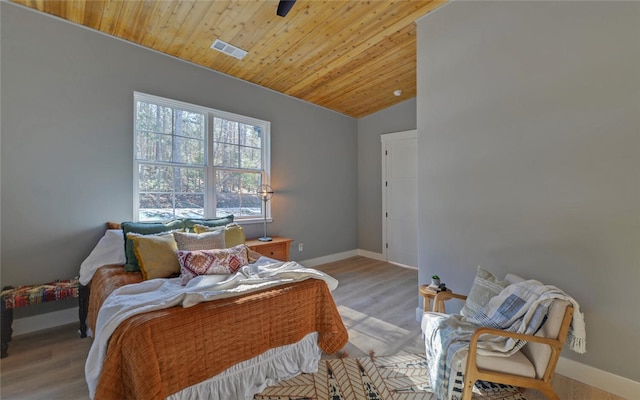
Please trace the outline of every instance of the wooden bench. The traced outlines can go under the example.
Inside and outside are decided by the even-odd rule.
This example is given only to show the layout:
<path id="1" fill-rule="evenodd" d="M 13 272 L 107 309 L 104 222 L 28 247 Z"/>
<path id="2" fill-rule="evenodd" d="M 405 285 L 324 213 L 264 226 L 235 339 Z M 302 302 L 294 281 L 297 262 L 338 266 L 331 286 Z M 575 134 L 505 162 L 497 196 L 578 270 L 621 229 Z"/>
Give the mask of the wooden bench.
<path id="1" fill-rule="evenodd" d="M 86 287 L 81 286 L 78 279 L 72 279 L 70 280 L 61 280 L 44 284 L 28 285 L 16 287 L 7 286 L 2 289 L 0 305 L 1 332 L 1 358 L 7 357 L 8 353 L 8 344 L 11 340 L 12 335 L 13 309 L 48 302 L 80 297 L 80 309 L 79 313 L 81 338 L 86 336 L 86 322 L 87 304 L 83 304 L 88 299 L 84 296 L 80 296 Z"/>

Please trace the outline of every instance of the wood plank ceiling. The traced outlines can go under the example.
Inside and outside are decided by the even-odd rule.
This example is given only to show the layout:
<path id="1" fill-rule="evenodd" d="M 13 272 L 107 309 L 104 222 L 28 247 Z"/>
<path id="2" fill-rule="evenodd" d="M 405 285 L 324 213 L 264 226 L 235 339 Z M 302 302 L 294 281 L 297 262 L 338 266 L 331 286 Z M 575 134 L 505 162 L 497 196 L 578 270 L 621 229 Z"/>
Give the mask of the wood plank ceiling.
<path id="1" fill-rule="evenodd" d="M 355 118 L 360 118 L 416 96 L 416 33 L 415 20 L 443 4 L 443 0 L 393 1 L 380 0 L 360 1 L 298 0 L 285 18 L 276 15 L 278 1 L 268 0 L 144 0 L 10 0 L 17 3 L 123 39 L 321 106 Z M 249 52 L 246 57 L 240 60 L 209 48 L 217 38 Z M 394 96 L 395 90 L 402 90 L 401 96 Z"/>

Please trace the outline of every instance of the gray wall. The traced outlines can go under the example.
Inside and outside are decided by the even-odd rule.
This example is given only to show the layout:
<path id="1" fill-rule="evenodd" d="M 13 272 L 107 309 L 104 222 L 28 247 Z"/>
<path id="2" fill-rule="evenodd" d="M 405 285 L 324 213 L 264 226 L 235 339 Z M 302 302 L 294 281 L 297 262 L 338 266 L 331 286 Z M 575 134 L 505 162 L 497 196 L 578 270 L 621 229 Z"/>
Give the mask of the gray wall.
<path id="1" fill-rule="evenodd" d="M 420 281 L 437 272 L 456 292 L 469 290 L 478 264 L 500 275 L 513 272 L 561 287 L 579 302 L 586 316 L 588 353 L 581 356 L 566 350 L 564 356 L 639 382 L 640 302 L 640 156 L 640 2 L 477 2 L 454 1 L 418 22 L 418 83 L 419 219 L 419 247 Z"/>
<path id="2" fill-rule="evenodd" d="M 411 130 L 416 129 L 416 98 L 403 102 L 358 120 L 358 248 L 376 253 L 382 253 L 382 190 L 381 181 L 382 177 L 381 138 L 382 134 Z"/>
<path id="3" fill-rule="evenodd" d="M 138 91 L 271 121 L 272 139 L 272 185 L 276 193 L 272 199 L 273 222 L 268 228 L 271 235 L 284 235 L 306 243 L 301 254 L 292 246 L 292 258 L 299 261 L 357 249 L 357 120 L 175 59 L 15 5 L 2 2 L 1 27 L 2 64 L 1 213 L 1 285 L 41 282 L 77 275 L 80 264 L 103 233 L 105 221 L 132 220 L 133 92 Z M 248 237 L 261 235 L 262 224 L 246 226 Z M 50 305 L 28 308 L 24 315 L 49 311 Z"/>

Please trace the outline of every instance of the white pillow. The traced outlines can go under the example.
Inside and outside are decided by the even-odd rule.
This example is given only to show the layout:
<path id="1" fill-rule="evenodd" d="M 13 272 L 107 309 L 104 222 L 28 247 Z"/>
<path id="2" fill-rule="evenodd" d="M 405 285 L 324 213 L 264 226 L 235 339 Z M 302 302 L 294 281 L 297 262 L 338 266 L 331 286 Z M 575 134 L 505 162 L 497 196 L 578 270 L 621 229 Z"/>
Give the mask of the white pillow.
<path id="1" fill-rule="evenodd" d="M 107 230 L 104 235 L 99 241 L 88 257 L 82 263 L 80 267 L 80 278 L 79 280 L 82 285 L 87 285 L 91 280 L 96 270 L 103 265 L 116 264 L 124 264 L 126 260 L 124 248 L 124 238 L 122 230 Z"/>

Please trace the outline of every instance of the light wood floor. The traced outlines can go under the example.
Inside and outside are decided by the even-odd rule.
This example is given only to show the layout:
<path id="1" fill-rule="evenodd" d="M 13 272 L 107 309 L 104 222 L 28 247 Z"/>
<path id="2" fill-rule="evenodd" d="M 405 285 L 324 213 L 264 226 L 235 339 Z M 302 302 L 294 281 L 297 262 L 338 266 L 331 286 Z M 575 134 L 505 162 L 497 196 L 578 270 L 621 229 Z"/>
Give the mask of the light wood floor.
<path id="1" fill-rule="evenodd" d="M 333 294 L 351 338 L 343 351 L 351 357 L 367 356 L 371 351 L 380 356 L 404 353 L 420 353 L 424 351 L 419 324 L 416 320 L 415 311 L 418 304 L 418 272 L 362 257 L 355 257 L 317 267 L 338 279 L 340 284 Z M 0 399 L 44 399 L 85 400 L 89 398 L 84 377 L 84 363 L 91 344 L 91 338 L 80 339 L 77 330 L 77 323 L 13 338 L 9 348 L 9 357 L 2 359 L 0 366 Z M 562 400 L 624 400 L 618 397 L 556 374 L 553 384 Z M 545 399 L 539 393 L 526 390 L 525 394 L 529 400 Z"/>

